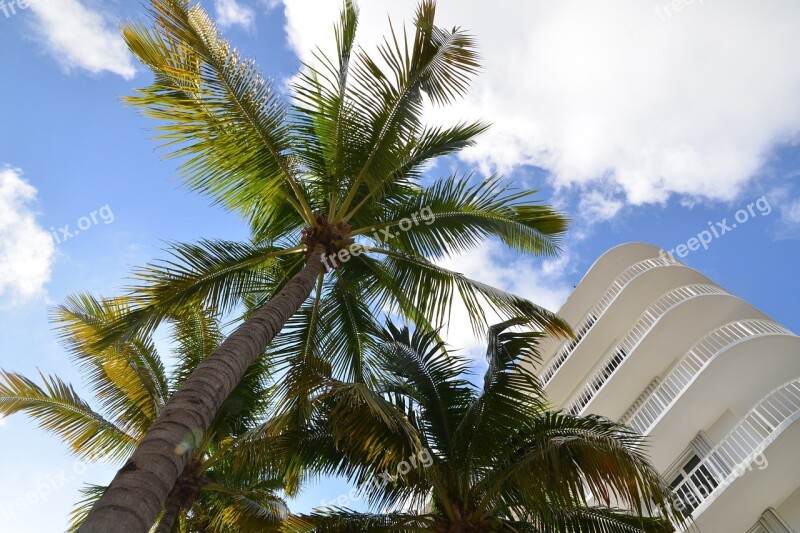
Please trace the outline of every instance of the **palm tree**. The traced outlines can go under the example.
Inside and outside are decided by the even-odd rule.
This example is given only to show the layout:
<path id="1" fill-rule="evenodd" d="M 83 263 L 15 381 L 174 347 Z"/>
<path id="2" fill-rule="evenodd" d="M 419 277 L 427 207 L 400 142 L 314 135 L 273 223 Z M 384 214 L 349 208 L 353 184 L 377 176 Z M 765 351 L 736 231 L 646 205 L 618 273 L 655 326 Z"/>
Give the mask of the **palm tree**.
<path id="1" fill-rule="evenodd" d="M 369 370 L 365 356 L 377 327 L 371 317 L 373 310 L 391 309 L 423 327 L 446 322 L 455 297 L 466 304 L 475 330 L 486 328 L 485 310 L 504 316 L 530 316 L 540 328 L 564 336 L 570 328 L 552 314 L 532 303 L 435 265 L 435 259 L 472 249 L 487 237 L 498 238 L 516 252 L 554 255 L 567 221 L 551 208 L 531 200 L 532 191 L 512 191 L 495 178 L 479 182 L 468 176 L 454 176 L 426 188 L 420 180 L 431 161 L 468 147 L 488 126 L 481 122 L 464 122 L 451 126 L 429 126 L 422 119 L 426 102 L 444 106 L 464 94 L 479 65 L 472 37 L 460 29 L 449 31 L 435 27 L 435 2 L 421 0 L 411 35 L 393 30 L 375 58 L 354 46 L 358 14 L 353 2 L 346 0 L 336 32 L 336 52 L 332 59 L 319 53 L 317 65 L 305 67 L 294 86 L 291 107 L 253 65 L 224 40 L 206 13 L 188 0 L 151 0 L 152 27 L 131 23 L 122 29 L 130 49 L 154 73 L 154 83 L 126 101 L 160 121 L 160 139 L 180 161 L 185 184 L 247 219 L 254 239 L 246 243 L 210 241 L 172 246 L 170 259 L 142 269 L 131 295 L 132 312 L 108 329 L 101 344 L 153 329 L 172 312 L 201 302 L 225 314 L 247 303 L 247 318 L 210 358 L 205 359 L 175 395 L 89 515 L 82 532 L 107 532 L 110 528 L 146 532 L 223 402 L 256 358 L 294 316 L 284 339 L 286 361 L 293 369 L 285 383 L 297 411 L 302 411 L 308 376 L 325 366 L 353 382 L 366 382 Z M 182 455 L 173 451 L 188 435 L 196 435 Z"/>
<path id="2" fill-rule="evenodd" d="M 56 310 L 62 333 L 78 367 L 95 395 L 97 410 L 78 396 L 74 388 L 56 376 L 41 376 L 42 386 L 19 374 L 0 371 L 0 414 L 25 413 L 68 444 L 73 455 L 84 461 L 119 462 L 127 458 L 163 410 L 167 401 L 201 362 L 215 350 L 222 338 L 218 322 L 209 311 L 193 310 L 171 320 L 177 357 L 175 368 L 167 372 L 151 338 L 140 337 L 99 350 L 93 348 L 94 340 L 103 326 L 116 319 L 128 310 L 122 299 L 99 300 L 87 295 L 73 299 Z M 275 531 L 288 510 L 276 492 L 283 488 L 276 464 L 265 463 L 246 470 L 237 469 L 233 462 L 243 437 L 266 413 L 272 391 L 266 380 L 269 364 L 263 355 L 248 370 L 244 378 L 231 395 L 199 445 L 192 450 L 188 465 L 171 491 L 156 529 L 158 533 L 169 533 L 180 523 L 182 531 Z M 106 487 L 90 486 L 83 490 L 86 497 L 73 513 L 70 531 L 76 531 Z"/>
<path id="3" fill-rule="evenodd" d="M 406 456 L 396 455 L 390 468 L 381 469 L 366 450 L 351 446 L 330 434 L 329 402 L 326 393 L 321 393 L 319 410 L 324 414 L 302 432 L 278 436 L 256 431 L 250 438 L 277 449 L 282 438 L 300 463 L 313 464 L 317 470 L 347 476 L 379 513 L 357 513 L 345 508 L 330 508 L 310 514 L 288 517 L 283 527 L 286 533 L 390 531 L 469 532 L 587 532 L 622 533 L 675 531 L 669 520 L 684 521 L 673 508 L 674 496 L 646 458 L 643 438 L 625 427 L 596 416 L 578 417 L 549 409 L 532 368 L 538 359 L 537 343 L 541 335 L 511 327 L 526 323 L 522 320 L 512 320 L 489 328 L 487 362 L 482 388 L 467 381 L 467 361 L 450 353 L 434 334 L 397 328 L 390 322 L 382 336 L 381 359 L 386 370 L 380 392 L 406 416 L 422 447 Z M 361 428 L 361 438 L 368 439 L 369 429 Z M 261 454 L 252 453 L 247 459 L 256 462 Z"/>

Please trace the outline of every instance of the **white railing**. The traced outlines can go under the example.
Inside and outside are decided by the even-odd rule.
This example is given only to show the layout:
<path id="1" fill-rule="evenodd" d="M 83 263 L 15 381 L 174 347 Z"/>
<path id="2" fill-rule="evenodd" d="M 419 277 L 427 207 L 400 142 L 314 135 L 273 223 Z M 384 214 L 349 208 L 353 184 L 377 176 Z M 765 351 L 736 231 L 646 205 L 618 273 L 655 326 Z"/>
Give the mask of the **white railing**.
<path id="1" fill-rule="evenodd" d="M 562 345 L 557 351 L 555 356 L 544 368 L 540 377 L 543 384 L 547 385 L 566 361 L 600 316 L 607 310 L 624 288 L 640 275 L 655 268 L 670 266 L 683 266 L 680 262 L 665 254 L 664 257 L 652 258 L 641 261 L 631 266 L 615 279 L 613 283 L 575 329 L 576 337 Z"/>
<path id="2" fill-rule="evenodd" d="M 752 464 L 782 432 L 800 418 L 800 377 L 776 389 L 762 400 L 716 445 L 706 454 L 694 468 L 686 473 L 683 480 L 674 487 L 674 491 L 688 511 L 699 515 L 705 509 L 700 507 L 713 496 L 715 497 L 747 471 Z"/>
<path id="3" fill-rule="evenodd" d="M 791 331 L 770 320 L 753 319 L 734 322 L 724 325 L 711 332 L 689 349 L 681 359 L 653 389 L 644 392 L 633 405 L 640 404 L 630 415 L 623 418 L 620 422 L 628 425 L 639 433 L 645 435 L 649 433 L 660 418 L 688 388 L 697 376 L 702 372 L 722 353 L 741 341 L 770 335 L 793 335 Z"/>
<path id="4" fill-rule="evenodd" d="M 694 284 L 681 287 L 668 292 L 647 308 L 623 339 L 610 351 L 610 355 L 601 362 L 599 368 L 572 402 L 566 410 L 575 416 L 580 413 L 616 372 L 619 367 L 627 358 L 661 318 L 673 308 L 687 301 L 698 297 L 710 295 L 725 295 L 729 294 L 718 286 L 705 284 Z"/>

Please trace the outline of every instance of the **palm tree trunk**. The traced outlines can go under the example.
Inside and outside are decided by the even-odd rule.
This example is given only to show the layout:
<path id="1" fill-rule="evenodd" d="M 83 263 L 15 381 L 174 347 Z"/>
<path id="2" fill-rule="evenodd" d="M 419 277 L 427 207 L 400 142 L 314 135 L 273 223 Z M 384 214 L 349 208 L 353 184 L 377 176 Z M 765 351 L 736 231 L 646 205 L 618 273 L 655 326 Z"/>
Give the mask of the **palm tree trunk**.
<path id="1" fill-rule="evenodd" d="M 183 509 L 183 499 L 180 494 L 173 491 L 169 496 L 166 503 L 164 512 L 156 530 L 155 533 L 172 533 L 173 530 L 178 521 L 180 514 Z"/>
<path id="2" fill-rule="evenodd" d="M 181 513 L 189 509 L 193 504 L 208 481 L 202 474 L 198 474 L 198 469 L 201 465 L 201 461 L 193 461 L 185 468 L 184 472 L 178 479 L 169 494 L 164 509 L 164 513 L 159 522 L 155 533 L 172 533 L 178 523 Z"/>
<path id="3" fill-rule="evenodd" d="M 310 255 L 305 268 L 292 278 L 281 291 L 233 332 L 212 355 L 201 362 L 179 391 L 175 393 L 125 465 L 119 470 L 109 487 L 93 507 L 78 533 L 106 533 L 110 532 L 145 533 L 149 531 L 164 506 L 169 494 L 186 465 L 193 448 L 199 443 L 224 402 L 248 369 L 290 318 L 310 295 L 323 268 L 322 257 L 325 249 L 318 245 Z"/>

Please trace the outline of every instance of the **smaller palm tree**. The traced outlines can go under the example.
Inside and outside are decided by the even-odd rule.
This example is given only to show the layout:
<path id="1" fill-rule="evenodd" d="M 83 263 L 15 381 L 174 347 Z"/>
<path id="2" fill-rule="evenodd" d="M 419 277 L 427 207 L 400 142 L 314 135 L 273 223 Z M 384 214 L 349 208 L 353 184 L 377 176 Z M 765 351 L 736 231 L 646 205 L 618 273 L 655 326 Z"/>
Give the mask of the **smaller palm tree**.
<path id="1" fill-rule="evenodd" d="M 217 348 L 223 337 L 218 322 L 209 310 L 186 311 L 170 320 L 178 358 L 172 371 L 168 373 L 151 337 L 137 337 L 97 350 L 96 339 L 102 329 L 129 311 L 125 299 L 100 300 L 84 294 L 70 299 L 55 312 L 63 338 L 94 394 L 98 409 L 81 399 L 73 387 L 58 377 L 41 375 L 42 386 L 19 374 L 0 371 L 0 415 L 7 416 L 21 412 L 36 420 L 42 428 L 60 437 L 78 459 L 123 463 L 162 411 L 167 401 L 201 362 Z M 267 382 L 268 360 L 262 355 L 228 399 L 189 461 L 171 492 L 155 529 L 159 532 L 184 531 L 274 531 L 287 512 L 286 505 L 275 493 L 284 486 L 276 477 L 276 467 L 265 462 L 246 471 L 236 467 L 233 460 L 242 437 L 265 414 L 272 394 Z M 88 486 L 83 491 L 85 497 L 72 514 L 70 531 L 76 530 L 106 487 Z"/>
<path id="2" fill-rule="evenodd" d="M 496 531 L 519 532 L 590 532 L 619 533 L 675 531 L 669 520 L 684 520 L 672 511 L 673 494 L 645 457 L 643 438 L 625 427 L 596 416 L 578 417 L 548 409 L 537 378 L 531 370 L 538 359 L 537 343 L 542 334 L 516 331 L 525 320 L 512 320 L 489 328 L 486 371 L 481 388 L 467 380 L 467 361 L 450 353 L 434 334 L 397 328 L 390 323 L 382 335 L 380 358 L 385 371 L 379 389 L 387 401 L 406 414 L 408 425 L 413 428 L 421 448 L 404 457 L 389 447 L 393 465 L 388 467 L 377 459 L 389 436 L 381 424 L 364 420 L 358 434 L 346 439 L 336 438 L 328 429 L 337 419 L 323 416 L 302 435 L 280 437 L 290 440 L 299 465 L 312 460 L 315 470 L 344 475 L 354 482 L 376 513 L 357 513 L 345 508 L 331 508 L 308 515 L 291 516 L 284 522 L 284 531 L 292 533 L 385 531 L 474 532 Z M 320 410 L 346 412 L 347 405 L 331 405 L 329 392 L 320 395 Z M 361 446 L 351 445 L 361 439 Z"/>

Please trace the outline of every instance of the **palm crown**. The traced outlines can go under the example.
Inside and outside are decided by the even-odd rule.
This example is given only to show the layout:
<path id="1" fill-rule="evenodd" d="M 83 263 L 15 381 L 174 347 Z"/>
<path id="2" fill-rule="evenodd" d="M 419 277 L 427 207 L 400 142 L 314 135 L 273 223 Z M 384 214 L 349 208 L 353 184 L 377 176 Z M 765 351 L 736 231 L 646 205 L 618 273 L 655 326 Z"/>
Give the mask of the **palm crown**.
<path id="1" fill-rule="evenodd" d="M 74 388 L 56 376 L 41 376 L 43 387 L 17 373 L 0 372 L 0 414 L 26 413 L 48 431 L 60 437 L 75 456 L 82 460 L 115 463 L 126 458 L 154 422 L 168 400 L 202 360 L 212 353 L 222 339 L 219 324 L 211 312 L 196 309 L 170 320 L 177 360 L 174 368 L 168 372 L 151 338 L 140 336 L 98 351 L 92 347 L 103 327 L 127 311 L 126 303 L 121 299 L 100 300 L 85 295 L 73 298 L 56 310 L 56 318 L 61 324 L 61 332 L 77 365 L 95 396 L 96 409 L 81 398 Z M 207 531 L 251 530 L 274 531 L 288 510 L 276 491 L 283 488 L 276 463 L 263 458 L 261 464 L 247 470 L 237 469 L 233 462 L 244 435 L 261 421 L 268 408 L 271 392 L 268 382 L 268 359 L 261 357 L 231 395 L 200 446 L 193 450 L 190 466 L 173 489 L 157 531 L 170 531 L 179 521 L 187 532 L 189 524 Z M 83 490 L 86 497 L 73 514 L 70 530 L 76 530 L 105 487 L 90 486 Z"/>
<path id="2" fill-rule="evenodd" d="M 483 328 L 486 307 L 505 315 L 532 315 L 543 329 L 564 334 L 569 328 L 551 313 L 531 303 L 437 266 L 432 260 L 474 248 L 484 237 L 497 237 L 516 251 L 553 255 L 567 222 L 551 208 L 530 201 L 531 191 L 512 191 L 495 178 L 476 183 L 470 176 L 453 176 L 426 188 L 419 184 L 425 167 L 436 157 L 452 154 L 473 143 L 487 125 L 479 122 L 443 127 L 425 126 L 422 118 L 425 99 L 442 106 L 463 94 L 479 65 L 472 38 L 462 30 L 445 31 L 434 26 L 435 4 L 425 0 L 418 9 L 413 36 L 393 33 L 379 50 L 380 62 L 354 46 L 358 14 L 353 2 L 347 2 L 336 30 L 336 56 L 332 59 L 319 53 L 319 65 L 306 67 L 293 86 L 294 105 L 290 107 L 241 55 L 223 40 L 204 11 L 181 0 L 153 0 L 151 10 L 155 28 L 129 25 L 123 31 L 132 51 L 155 72 L 155 83 L 126 101 L 163 121 L 161 138 L 181 159 L 186 184 L 247 218 L 252 228 L 252 243 L 209 242 L 173 246 L 170 259 L 140 270 L 132 301 L 135 309 L 124 325 L 153 326 L 170 309 L 200 298 L 224 312 L 246 299 L 255 305 L 275 294 L 302 266 L 317 244 L 331 255 L 357 241 L 364 253 L 328 262 L 330 269 L 320 274 L 314 307 L 295 352 L 312 343 L 348 347 L 330 357 L 363 353 L 363 341 L 374 328 L 369 319 L 370 309 L 392 307 L 421 325 L 444 323 L 454 296 L 465 302 L 476 330 Z"/>
<path id="3" fill-rule="evenodd" d="M 330 431 L 331 418 L 325 414 L 296 437 L 254 432 L 274 447 L 282 438 L 291 442 L 292 451 L 324 472 L 346 475 L 358 485 L 370 503 L 385 513 L 370 514 L 356 513 L 344 508 L 332 508 L 309 515 L 288 517 L 284 529 L 290 533 L 385 531 L 473 532 L 487 531 L 532 532 L 596 532 L 619 533 L 675 531 L 668 519 L 684 522 L 673 506 L 672 492 L 650 464 L 644 452 L 644 439 L 624 427 L 597 416 L 579 417 L 549 410 L 531 366 L 539 358 L 536 345 L 541 334 L 508 329 L 525 321 L 513 320 L 489 328 L 487 356 L 488 366 L 481 389 L 466 380 L 467 361 L 449 353 L 434 334 L 388 326 L 381 336 L 381 365 L 385 370 L 378 392 L 405 415 L 419 448 L 408 447 L 411 440 L 400 432 L 380 443 L 393 457 L 390 465 L 376 461 L 370 450 L 353 446 Z M 376 420 L 358 429 L 362 443 L 384 433 L 384 424 Z M 320 394 L 320 413 L 329 413 L 328 392 Z"/>

